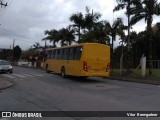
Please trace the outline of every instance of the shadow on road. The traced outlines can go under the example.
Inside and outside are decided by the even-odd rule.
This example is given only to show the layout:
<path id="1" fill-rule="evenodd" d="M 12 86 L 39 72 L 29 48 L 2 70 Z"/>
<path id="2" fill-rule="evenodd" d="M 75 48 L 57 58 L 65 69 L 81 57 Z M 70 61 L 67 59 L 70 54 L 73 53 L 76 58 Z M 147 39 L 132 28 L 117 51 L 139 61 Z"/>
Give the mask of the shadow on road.
<path id="1" fill-rule="evenodd" d="M 104 81 L 98 79 L 98 80 L 94 78 L 90 77 L 80 77 L 70 76 L 64 79 L 66 79 L 74 82 L 83 83 L 104 83 Z"/>
<path id="2" fill-rule="evenodd" d="M 100 77 L 84 77 L 70 76 L 65 76 L 65 78 L 63 78 L 59 75 L 61 74 L 57 74 L 53 72 L 48 73 L 51 74 L 52 74 L 58 77 L 59 80 L 64 80 L 64 81 L 68 80 L 72 82 L 80 83 L 84 84 L 82 83 L 92 83 L 90 84 L 95 83 L 103 83 L 107 82 L 102 80 L 104 79 Z"/>

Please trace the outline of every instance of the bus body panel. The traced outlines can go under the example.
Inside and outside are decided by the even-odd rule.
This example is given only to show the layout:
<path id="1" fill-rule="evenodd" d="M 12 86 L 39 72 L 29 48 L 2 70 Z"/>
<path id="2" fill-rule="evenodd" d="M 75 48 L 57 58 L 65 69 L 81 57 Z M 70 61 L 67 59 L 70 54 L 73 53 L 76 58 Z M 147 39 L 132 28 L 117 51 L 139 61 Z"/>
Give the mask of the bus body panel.
<path id="1" fill-rule="evenodd" d="M 65 69 L 66 75 L 78 76 L 82 76 L 80 74 L 82 70 L 81 69 L 81 61 L 75 60 L 71 60 L 67 62 L 68 63 L 64 65 Z"/>
<path id="2" fill-rule="evenodd" d="M 83 47 L 83 51 L 85 51 L 85 54 L 83 54 L 83 63 L 84 61 L 87 65 L 87 72 L 83 72 L 84 75 L 89 76 L 108 76 L 109 74 L 109 70 L 107 73 L 106 70 L 107 64 L 110 64 L 110 48 L 108 46 L 99 44 L 98 45 L 96 44 L 91 44 L 93 45 L 88 44 Z"/>

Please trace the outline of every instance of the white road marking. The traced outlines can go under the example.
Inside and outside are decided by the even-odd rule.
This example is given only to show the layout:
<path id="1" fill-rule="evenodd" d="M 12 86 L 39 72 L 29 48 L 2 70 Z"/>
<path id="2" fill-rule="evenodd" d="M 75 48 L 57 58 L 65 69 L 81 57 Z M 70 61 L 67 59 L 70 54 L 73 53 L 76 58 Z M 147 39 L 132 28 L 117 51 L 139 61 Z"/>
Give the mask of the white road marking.
<path id="1" fill-rule="evenodd" d="M 27 76 L 25 76 L 17 74 L 13 74 L 14 76 L 23 77 L 23 78 Z"/>
<path id="2" fill-rule="evenodd" d="M 39 76 L 43 76 L 45 75 L 35 74 L 30 73 L 32 75 Z"/>
<path id="3" fill-rule="evenodd" d="M 8 118 L 0 118 L 0 120 L 11 120 Z"/>
<path id="4" fill-rule="evenodd" d="M 22 77 L 20 78 L 30 77 L 34 77 L 38 76 L 41 77 L 49 74 L 42 74 L 28 73 L 29 74 L 26 73 L 22 74 L 24 73 L 20 74 L 16 74 L 14 73 L 12 74 L 3 74 L 3 76 L 13 79 L 13 78 Z"/>
<path id="5" fill-rule="evenodd" d="M 13 81 L 24 81 L 24 79 L 16 79 Z"/>
<path id="6" fill-rule="evenodd" d="M 13 79 L 14 78 L 16 78 L 8 74 L 3 74 L 3 76 Z"/>
<path id="7" fill-rule="evenodd" d="M 22 75 L 31 77 L 35 77 L 33 75 L 25 74 L 20 74 Z"/>

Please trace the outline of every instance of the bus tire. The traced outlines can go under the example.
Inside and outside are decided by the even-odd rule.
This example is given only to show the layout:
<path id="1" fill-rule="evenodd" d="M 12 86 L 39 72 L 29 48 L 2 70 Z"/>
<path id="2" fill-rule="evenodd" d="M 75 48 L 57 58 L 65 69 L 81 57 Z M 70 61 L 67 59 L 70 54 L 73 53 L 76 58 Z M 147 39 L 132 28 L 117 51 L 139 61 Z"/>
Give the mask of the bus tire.
<path id="1" fill-rule="evenodd" d="M 51 72 L 48 70 L 48 65 L 46 65 L 46 73 L 47 73 Z"/>
<path id="2" fill-rule="evenodd" d="M 64 79 L 65 77 L 65 68 L 63 66 L 61 69 L 61 75 Z"/>
<path id="3" fill-rule="evenodd" d="M 83 80 L 87 79 L 89 77 L 85 76 L 80 76 L 79 78 Z"/>

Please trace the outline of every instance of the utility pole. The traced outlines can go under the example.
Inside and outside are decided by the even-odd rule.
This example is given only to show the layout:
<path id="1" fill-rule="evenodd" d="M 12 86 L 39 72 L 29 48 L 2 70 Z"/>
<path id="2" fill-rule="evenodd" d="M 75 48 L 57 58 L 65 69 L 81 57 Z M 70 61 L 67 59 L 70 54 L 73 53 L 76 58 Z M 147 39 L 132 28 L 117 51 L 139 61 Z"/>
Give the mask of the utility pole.
<path id="1" fill-rule="evenodd" d="M 9 57 L 11 63 L 12 60 L 12 49 L 10 44 L 10 59 Z"/>
<path id="2" fill-rule="evenodd" d="M 13 42 L 12 55 L 12 60 L 14 64 L 14 48 L 15 40 L 14 38 Z"/>
<path id="3" fill-rule="evenodd" d="M 47 40 L 45 40 L 45 47 L 44 45 L 45 49 L 46 51 L 47 45 Z"/>

